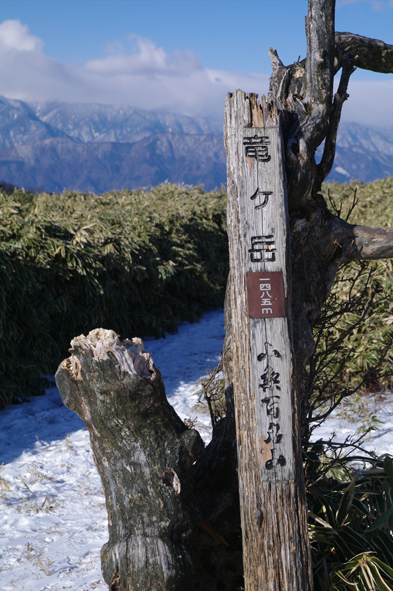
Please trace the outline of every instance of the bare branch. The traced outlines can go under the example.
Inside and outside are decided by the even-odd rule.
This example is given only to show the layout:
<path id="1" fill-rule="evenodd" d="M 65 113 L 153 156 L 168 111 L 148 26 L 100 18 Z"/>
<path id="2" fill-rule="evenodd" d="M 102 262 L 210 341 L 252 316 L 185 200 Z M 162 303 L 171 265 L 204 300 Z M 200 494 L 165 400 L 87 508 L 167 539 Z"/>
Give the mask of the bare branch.
<path id="1" fill-rule="evenodd" d="M 350 53 L 344 59 L 342 65 L 342 72 L 339 87 L 334 97 L 334 101 L 330 126 L 326 137 L 323 155 L 320 163 L 317 168 L 317 181 L 318 185 L 317 190 L 319 190 L 322 183 L 331 171 L 335 157 L 337 133 L 341 115 L 342 108 L 345 101 L 349 96 L 347 90 L 350 76 L 355 70 L 353 64 L 355 56 Z"/>
<path id="2" fill-rule="evenodd" d="M 335 53 L 335 72 L 337 72 L 343 64 L 346 54 L 351 53 L 355 55 L 354 64 L 356 67 L 382 73 L 393 73 L 393 45 L 386 44 L 382 41 L 365 37 L 350 33 L 342 33 L 336 32 L 335 37 L 336 46 Z"/>
<path id="3" fill-rule="evenodd" d="M 351 232 L 352 236 L 348 237 L 343 246 L 342 261 L 347 262 L 355 260 L 375 260 L 387 258 L 393 258 L 393 228 L 375 228 L 353 225 Z"/>

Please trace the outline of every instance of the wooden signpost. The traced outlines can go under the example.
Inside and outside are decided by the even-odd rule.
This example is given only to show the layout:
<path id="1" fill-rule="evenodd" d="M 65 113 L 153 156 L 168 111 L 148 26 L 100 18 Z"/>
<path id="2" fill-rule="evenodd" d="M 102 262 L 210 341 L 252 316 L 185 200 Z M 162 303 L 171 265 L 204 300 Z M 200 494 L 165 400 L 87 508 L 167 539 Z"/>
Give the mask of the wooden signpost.
<path id="1" fill-rule="evenodd" d="M 242 517 L 243 551 L 246 591 L 308 590 L 309 547 L 301 541 L 307 538 L 307 521 L 299 462 L 298 425 L 290 333 L 291 307 L 288 254 L 288 221 L 284 161 L 279 117 L 275 108 L 267 105 L 263 96 L 261 106 L 256 95 L 248 95 L 239 90 L 227 97 L 225 117 L 225 140 L 227 155 L 228 193 L 228 233 L 230 248 L 232 331 L 232 350 L 239 473 L 239 486 Z"/>

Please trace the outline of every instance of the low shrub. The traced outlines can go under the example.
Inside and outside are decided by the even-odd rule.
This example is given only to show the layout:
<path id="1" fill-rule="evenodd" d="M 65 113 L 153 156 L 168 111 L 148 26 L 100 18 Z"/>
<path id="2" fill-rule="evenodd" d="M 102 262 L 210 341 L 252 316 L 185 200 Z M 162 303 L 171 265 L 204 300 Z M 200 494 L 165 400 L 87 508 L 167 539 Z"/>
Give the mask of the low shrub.
<path id="1" fill-rule="evenodd" d="M 340 268 L 330 294 L 317 319 L 314 330 L 316 349 L 309 362 L 307 422 L 314 424 L 305 437 L 307 443 L 313 429 L 345 398 L 352 395 L 385 390 L 392 386 L 393 362 L 393 264 L 391 259 L 375 261 L 355 261 Z M 355 182 L 352 186 L 346 185 L 328 184 L 323 187 L 325 197 L 333 212 L 345 218 L 350 214 L 349 222 L 359 225 L 393 227 L 393 211 L 390 206 L 393 190 L 393 177 L 364 185 Z"/>
<path id="2" fill-rule="evenodd" d="M 337 374 L 343 384 L 356 387 L 360 380 L 364 380 L 364 391 L 383 389 L 390 385 L 390 377 L 392 373 L 393 354 L 389 347 L 393 326 L 393 259 L 350 263 L 339 270 L 325 310 L 329 308 L 337 310 L 340 303 L 342 313 L 336 316 L 336 324 L 331 323 L 331 331 L 320 340 L 320 347 L 327 350 L 334 340 L 343 340 L 343 346 L 347 353 L 346 365 Z M 328 204 L 345 218 L 350 214 L 349 223 L 373 227 L 393 227 L 393 209 L 391 205 L 393 193 L 393 177 L 364 184 L 356 182 L 351 184 L 325 184 L 323 190 Z M 386 350 L 384 358 L 380 363 L 380 358 Z M 336 363 L 334 371 L 339 370 Z"/>
<path id="3" fill-rule="evenodd" d="M 336 440 L 309 442 L 314 429 L 325 420 L 343 400 L 356 393 L 354 404 L 359 405 L 359 395 L 391 386 L 393 357 L 392 346 L 393 303 L 391 297 L 393 285 L 393 267 L 390 259 L 378 261 L 359 261 L 346 265 L 339 270 L 330 295 L 317 320 L 314 331 L 316 350 L 309 363 L 308 404 L 306 410 L 303 441 L 305 476 L 309 514 L 309 529 L 314 576 L 315 591 L 365 591 L 371 589 L 393 591 L 393 459 L 389 454 L 379 458 L 363 449 L 361 445 L 367 431 L 356 441 L 337 442 Z M 364 185 L 324 185 L 324 194 L 334 213 L 344 218 L 351 214 L 350 222 L 355 224 L 386 227 L 393 226 L 393 212 L 389 206 L 393 190 L 393 178 Z"/>
<path id="4" fill-rule="evenodd" d="M 393 591 L 393 542 L 392 538 L 393 512 L 393 458 L 388 455 L 378 458 L 367 452 L 341 444 L 324 445 L 319 442 L 313 444 L 305 455 L 305 469 L 307 496 L 309 512 L 309 532 L 314 575 L 314 591 L 345 591 L 351 589 L 355 591 L 364 591 L 373 589 L 383 591 Z"/>
<path id="5" fill-rule="evenodd" d="M 178 321 L 195 321 L 209 308 L 222 306 L 228 269 L 228 249 L 226 233 L 226 196 L 225 189 L 204 193 L 202 187 L 180 187 L 167 183 L 150 190 L 112 192 L 97 196 L 65 191 L 62 195 L 33 194 L 18 190 L 0 192 L 0 408 L 36 392 L 42 392 L 41 374 L 51 374 L 66 354 L 71 338 L 99 326 L 113 329 L 123 336 L 159 336 L 176 331 Z M 393 315 L 392 291 L 393 283 L 393 267 L 390 259 L 366 263 L 354 263 L 340 269 L 326 308 L 335 308 L 328 330 L 318 334 L 326 319 L 322 318 L 316 328 L 318 347 L 313 362 L 324 362 L 317 372 L 322 397 L 340 388 L 348 394 L 363 380 L 365 390 L 389 386 L 393 357 L 389 350 L 380 363 L 379 359 L 389 345 Z M 351 222 L 371 226 L 393 226 L 393 209 L 389 207 L 393 188 L 393 177 L 365 185 L 357 182 L 351 185 L 325 184 L 322 192 L 333 210 L 339 208 L 343 217 L 352 209 L 354 190 L 359 201 L 351 213 Z M 354 305 L 348 305 L 355 291 L 358 295 Z M 341 354 L 335 347 L 334 343 L 340 343 Z M 337 382 L 331 387 L 331 377 Z"/>
<path id="6" fill-rule="evenodd" d="M 223 305 L 228 268 L 228 249 L 226 231 L 226 195 L 224 189 L 204 193 L 202 187 L 181 187 L 166 183 L 149 190 L 112 192 L 97 196 L 65 191 L 61 194 L 32 194 L 16 189 L 12 194 L 0 193 L 0 408 L 33 394 L 42 392 L 41 374 L 52 374 L 61 360 L 66 356 L 70 341 L 73 337 L 97 327 L 111 328 L 123 336 L 162 336 L 167 332 L 176 332 L 179 321 L 196 321 L 205 310 Z"/>

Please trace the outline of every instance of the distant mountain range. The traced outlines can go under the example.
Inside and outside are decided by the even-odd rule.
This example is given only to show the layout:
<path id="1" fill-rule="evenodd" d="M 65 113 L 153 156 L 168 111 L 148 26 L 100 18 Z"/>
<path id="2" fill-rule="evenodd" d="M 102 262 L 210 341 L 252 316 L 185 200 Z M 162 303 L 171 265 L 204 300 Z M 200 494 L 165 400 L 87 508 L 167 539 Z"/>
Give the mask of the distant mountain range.
<path id="1" fill-rule="evenodd" d="M 340 125 L 338 133 L 335 159 L 332 171 L 327 180 L 333 182 L 349 182 L 353 179 L 367 182 L 393 175 L 393 127 L 382 129 L 368 127 L 360 124 L 344 122 Z M 321 146 L 317 153 L 317 157 L 323 155 Z"/>
<path id="2" fill-rule="evenodd" d="M 54 192 L 70 189 L 98 193 L 126 188 L 150 187 L 166 180 L 176 183 L 203 184 L 208 191 L 226 182 L 226 166 L 221 123 L 207 119 L 189 117 L 143 110 L 127 106 L 55 102 L 29 103 L 0 97 L 0 181 L 31 189 L 39 189 Z M 393 129 L 380 130 L 353 123 L 345 123 L 340 126 L 335 163 L 329 180 L 339 182 L 349 181 L 354 178 L 365 182 L 393 175 Z"/>

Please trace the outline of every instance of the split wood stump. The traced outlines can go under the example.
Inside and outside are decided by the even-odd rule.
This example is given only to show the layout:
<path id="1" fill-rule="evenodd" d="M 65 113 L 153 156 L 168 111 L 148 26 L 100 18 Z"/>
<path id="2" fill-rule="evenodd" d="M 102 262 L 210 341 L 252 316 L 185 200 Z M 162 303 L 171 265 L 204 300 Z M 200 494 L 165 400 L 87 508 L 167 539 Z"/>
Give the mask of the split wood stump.
<path id="1" fill-rule="evenodd" d="M 206 449 L 198 432 L 187 427 L 168 402 L 159 370 L 154 365 L 151 355 L 145 351 L 141 339 L 121 341 L 112 330 L 97 329 L 71 340 L 71 356 L 61 363 L 56 374 L 56 381 L 66 406 L 78 414 L 88 429 L 95 463 L 103 483 L 109 526 L 109 540 L 101 550 L 102 573 L 111 591 L 234 591 L 242 585 L 242 557 L 234 423 L 231 399 L 231 387 L 227 389 L 227 415 L 214 429 L 212 441 Z"/>
<path id="2" fill-rule="evenodd" d="M 196 518 L 185 473 L 204 450 L 204 445 L 197 431 L 187 429 L 167 400 L 161 376 L 150 355 L 144 351 L 140 338 L 122 343 L 112 330 L 97 329 L 84 336 L 76 337 L 71 343 L 71 357 L 62 362 L 56 374 L 56 381 L 65 404 L 82 418 L 89 432 L 94 459 L 104 487 L 109 524 L 109 540 L 103 547 L 101 553 L 103 575 L 111 590 L 146 591 L 150 589 L 192 589 L 197 576 L 192 547 L 192 538 Z"/>

